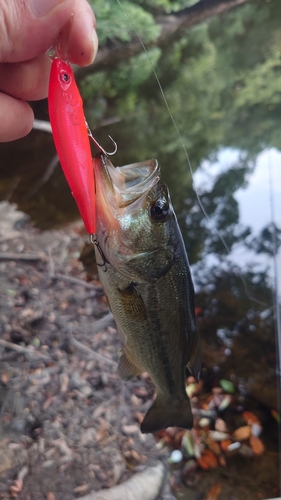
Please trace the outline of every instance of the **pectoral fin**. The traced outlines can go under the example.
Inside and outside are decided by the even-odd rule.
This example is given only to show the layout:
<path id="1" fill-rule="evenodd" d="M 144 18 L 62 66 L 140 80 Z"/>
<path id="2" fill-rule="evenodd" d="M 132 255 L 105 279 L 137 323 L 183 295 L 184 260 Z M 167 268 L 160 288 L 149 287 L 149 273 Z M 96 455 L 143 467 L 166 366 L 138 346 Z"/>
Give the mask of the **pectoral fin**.
<path id="1" fill-rule="evenodd" d="M 133 378 L 143 372 L 144 370 L 135 362 L 130 354 L 126 348 L 124 348 L 121 356 L 119 362 L 118 371 L 119 375 L 122 380 L 127 381 Z"/>
<path id="2" fill-rule="evenodd" d="M 145 321 L 147 317 L 147 313 L 145 304 L 137 288 L 138 287 L 131 282 L 125 289 L 117 288 L 121 302 L 129 322 L 131 318 L 138 321 Z"/>

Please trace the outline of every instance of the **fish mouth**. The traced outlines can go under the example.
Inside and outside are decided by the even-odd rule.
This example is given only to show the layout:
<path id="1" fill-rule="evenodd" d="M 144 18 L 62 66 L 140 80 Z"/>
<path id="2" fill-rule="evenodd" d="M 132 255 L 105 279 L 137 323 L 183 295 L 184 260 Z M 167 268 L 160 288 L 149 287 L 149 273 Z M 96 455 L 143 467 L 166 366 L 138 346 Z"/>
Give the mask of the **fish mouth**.
<path id="1" fill-rule="evenodd" d="M 115 167 L 105 155 L 99 155 L 94 159 L 95 163 L 94 168 L 96 176 L 97 191 L 97 195 L 101 194 L 110 204 L 111 208 L 122 209 L 138 202 L 142 205 L 143 197 L 160 181 L 160 168 L 156 159 L 152 159 L 138 163 L 130 164 L 120 167 Z M 101 184 L 104 186 L 102 190 Z"/>

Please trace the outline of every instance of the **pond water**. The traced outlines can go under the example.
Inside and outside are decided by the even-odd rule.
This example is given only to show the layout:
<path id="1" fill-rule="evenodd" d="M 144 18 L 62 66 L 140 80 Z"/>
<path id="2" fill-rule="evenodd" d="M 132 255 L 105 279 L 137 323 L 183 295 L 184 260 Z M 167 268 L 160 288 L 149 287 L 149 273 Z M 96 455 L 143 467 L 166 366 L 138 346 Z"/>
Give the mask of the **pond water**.
<path id="1" fill-rule="evenodd" d="M 279 496 L 279 457 L 277 413 L 278 408 L 278 356 L 274 293 L 280 298 L 281 276 L 279 243 L 281 222 L 281 22 L 281 0 L 258 0 L 242 2 L 220 14 L 205 17 L 166 43 L 150 48 L 147 56 L 142 50 L 131 58 L 112 65 L 100 65 L 94 74 L 84 74 L 79 70 L 79 83 L 84 98 L 86 115 L 98 141 L 107 149 L 110 145 L 107 135 L 111 135 L 118 144 L 118 151 L 114 159 L 116 166 L 154 157 L 158 158 L 165 181 L 169 187 L 193 269 L 197 294 L 196 305 L 200 310 L 198 323 L 203 345 L 203 376 L 207 390 L 223 379 L 231 380 L 236 387 L 234 413 L 228 417 L 231 423 L 246 409 L 257 412 L 264 426 L 265 454 L 252 460 L 238 456 L 221 475 L 228 486 L 224 498 L 230 499 L 271 498 Z M 12 202 L 29 215 L 34 224 L 42 230 L 63 225 L 78 218 L 78 212 L 56 160 L 51 134 L 34 130 L 27 138 L 1 146 L 0 199 Z M 36 118 L 48 120 L 47 105 L 45 101 L 33 104 Z M 202 491 L 193 488 L 179 492 L 185 498 L 203 499 Z M 166 107 L 151 67 L 151 61 L 160 80 L 170 111 Z M 192 186 L 193 182 L 200 197 L 200 204 Z M 179 135 L 171 120 L 170 112 L 178 128 Z M 220 473 L 214 472 L 219 481 Z"/>

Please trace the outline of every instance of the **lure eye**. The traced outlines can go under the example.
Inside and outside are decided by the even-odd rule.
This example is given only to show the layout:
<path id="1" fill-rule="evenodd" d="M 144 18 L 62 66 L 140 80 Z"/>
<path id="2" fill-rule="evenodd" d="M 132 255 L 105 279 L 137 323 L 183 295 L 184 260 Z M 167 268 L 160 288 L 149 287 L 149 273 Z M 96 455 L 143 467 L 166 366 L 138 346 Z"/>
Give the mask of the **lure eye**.
<path id="1" fill-rule="evenodd" d="M 166 219 L 169 213 L 169 204 L 168 200 L 164 197 L 160 197 L 153 203 L 152 204 L 150 208 L 150 215 L 153 220 L 157 222 L 164 222 Z"/>
<path id="2" fill-rule="evenodd" d="M 60 75 L 60 79 L 62 83 L 68 83 L 70 80 L 70 76 L 65 72 L 61 72 Z"/>

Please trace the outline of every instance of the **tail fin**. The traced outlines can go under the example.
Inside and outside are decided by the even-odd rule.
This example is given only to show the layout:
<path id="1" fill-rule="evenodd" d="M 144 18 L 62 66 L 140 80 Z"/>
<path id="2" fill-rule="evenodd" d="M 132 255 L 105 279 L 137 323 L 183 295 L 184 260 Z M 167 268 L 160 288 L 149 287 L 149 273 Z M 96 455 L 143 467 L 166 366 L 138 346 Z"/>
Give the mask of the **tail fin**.
<path id="1" fill-rule="evenodd" d="M 189 399 L 183 393 L 182 397 L 178 395 L 167 398 L 163 398 L 163 396 L 158 395 L 145 416 L 141 426 L 141 433 L 150 433 L 159 431 L 159 430 L 174 426 L 182 427 L 188 429 L 192 428 L 193 424 L 193 418 Z"/>

